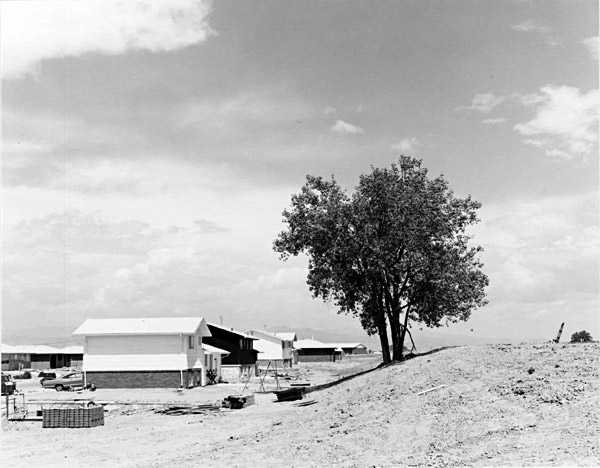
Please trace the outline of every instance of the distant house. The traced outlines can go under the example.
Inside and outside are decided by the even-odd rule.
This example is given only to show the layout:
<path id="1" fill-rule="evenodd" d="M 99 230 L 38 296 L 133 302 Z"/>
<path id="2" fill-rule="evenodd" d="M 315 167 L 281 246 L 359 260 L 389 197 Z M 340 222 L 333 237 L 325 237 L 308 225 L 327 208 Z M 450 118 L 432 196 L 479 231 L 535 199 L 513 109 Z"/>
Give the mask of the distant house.
<path id="1" fill-rule="evenodd" d="M 116 319 L 88 319 L 72 335 L 84 337 L 84 348 L 83 371 L 86 382 L 92 382 L 99 388 L 144 388 L 189 387 L 206 385 L 207 381 L 206 373 L 210 369 L 220 370 L 215 362 L 215 353 L 220 355 L 228 353 L 224 350 L 214 351 L 203 347 L 203 338 L 211 335 L 204 318 L 199 317 L 172 317 L 166 318 Z"/>
<path id="2" fill-rule="evenodd" d="M 284 336 L 280 336 L 263 330 L 251 329 L 244 333 L 258 339 L 253 343 L 254 349 L 258 351 L 258 365 L 262 367 L 267 366 L 270 361 L 272 365 L 277 365 L 281 367 L 292 367 L 297 361 L 294 345 L 295 334 L 279 334 Z"/>
<path id="3" fill-rule="evenodd" d="M 342 356 L 342 350 L 333 344 L 324 343 L 310 339 L 303 340 L 299 340 L 294 344 L 297 350 L 299 362 L 335 362 L 341 360 Z"/>
<path id="4" fill-rule="evenodd" d="M 256 374 L 256 367 L 258 351 L 254 349 L 253 344 L 257 339 L 244 333 L 236 331 L 232 328 L 229 328 L 214 324 L 208 323 L 208 328 L 212 336 L 204 338 L 204 343 L 214 346 L 227 351 L 228 355 L 223 357 L 222 366 L 222 377 L 227 380 L 236 380 L 245 376 Z"/>
<path id="5" fill-rule="evenodd" d="M 1 346 L 2 362 L 2 371 L 8 371 L 26 369 L 33 369 L 37 370 L 46 369 L 59 369 L 65 367 L 81 367 L 83 359 L 83 346 L 73 346 L 62 348 L 56 348 L 44 345 L 25 345 L 13 346 L 4 344 Z"/>
<path id="6" fill-rule="evenodd" d="M 345 355 L 363 355 L 368 353 L 368 349 L 367 346 L 361 343 L 328 343 L 335 346 L 341 349 Z"/>

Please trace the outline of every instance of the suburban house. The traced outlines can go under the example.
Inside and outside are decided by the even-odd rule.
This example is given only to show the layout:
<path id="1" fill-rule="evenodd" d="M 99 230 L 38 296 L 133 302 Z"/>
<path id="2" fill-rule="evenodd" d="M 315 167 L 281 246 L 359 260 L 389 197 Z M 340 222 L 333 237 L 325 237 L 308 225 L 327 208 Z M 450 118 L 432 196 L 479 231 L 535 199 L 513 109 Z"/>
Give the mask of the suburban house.
<path id="1" fill-rule="evenodd" d="M 232 328 L 225 327 L 210 323 L 206 323 L 212 336 L 204 338 L 204 343 L 219 348 L 228 352 L 229 355 L 223 356 L 221 374 L 224 380 L 236 380 L 249 375 L 256 375 L 256 367 L 258 351 L 254 349 L 253 344 L 257 339 L 244 333 L 236 331 Z"/>
<path id="2" fill-rule="evenodd" d="M 297 356 L 294 347 L 294 342 L 295 334 L 279 334 L 282 335 L 289 335 L 283 337 L 263 330 L 251 329 L 244 333 L 257 339 L 253 342 L 254 349 L 258 351 L 258 365 L 262 367 L 267 366 L 270 361 L 272 366 L 276 365 L 280 367 L 291 367 L 297 363 Z"/>
<path id="3" fill-rule="evenodd" d="M 329 344 L 310 339 L 305 339 L 303 340 L 298 340 L 295 345 L 298 355 L 298 362 L 335 362 L 341 360 L 343 351 L 334 344 Z"/>
<path id="4" fill-rule="evenodd" d="M 84 349 L 83 370 L 86 383 L 92 382 L 99 388 L 152 388 L 201 386 L 207 384 L 207 371 L 213 369 L 219 372 L 218 361 L 228 351 L 220 350 L 216 351 L 203 345 L 203 339 L 211 334 L 204 319 L 199 317 L 171 317 L 167 318 L 87 319 L 72 335 L 84 337 Z"/>
<path id="5" fill-rule="evenodd" d="M 1 351 L 2 371 L 8 371 L 26 369 L 32 369 L 36 370 L 47 369 L 59 369 L 65 367 L 81 367 L 83 360 L 83 346 L 73 346 L 62 348 L 56 348 L 45 345 L 24 345 L 14 346 L 2 344 Z"/>
<path id="6" fill-rule="evenodd" d="M 328 343 L 341 349 L 345 355 L 363 355 L 368 353 L 368 349 L 367 346 L 361 343 Z"/>

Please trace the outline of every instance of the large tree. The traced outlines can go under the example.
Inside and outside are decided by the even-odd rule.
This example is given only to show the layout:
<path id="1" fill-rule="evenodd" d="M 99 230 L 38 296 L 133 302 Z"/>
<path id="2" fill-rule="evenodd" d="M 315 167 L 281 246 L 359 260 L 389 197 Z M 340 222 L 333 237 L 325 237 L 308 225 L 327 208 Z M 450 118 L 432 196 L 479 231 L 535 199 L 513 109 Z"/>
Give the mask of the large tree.
<path id="1" fill-rule="evenodd" d="M 306 183 L 298 194 L 292 195 L 291 209 L 282 212 L 287 227 L 274 242 L 274 248 L 283 259 L 305 253 L 309 260 L 308 285 L 314 297 L 334 301 L 342 313 L 350 313 L 359 318 L 364 329 L 370 334 L 378 334 L 381 342 L 384 363 L 403 359 L 404 342 L 411 320 L 432 327 L 469 318 L 472 310 L 485 304 L 485 289 L 489 280 L 481 270 L 482 265 L 478 257 L 481 247 L 468 245 L 470 237 L 465 233 L 466 227 L 479 221 L 475 213 L 481 205 L 469 197 L 457 199 L 442 176 L 430 180 L 420 161 L 406 156 L 401 156 L 398 164 L 392 164 L 390 168 L 372 168 L 372 172 L 361 176 L 359 183 L 351 195 L 344 191 L 333 177 L 329 180 L 308 175 Z M 389 336 L 394 350 L 390 355 Z"/>

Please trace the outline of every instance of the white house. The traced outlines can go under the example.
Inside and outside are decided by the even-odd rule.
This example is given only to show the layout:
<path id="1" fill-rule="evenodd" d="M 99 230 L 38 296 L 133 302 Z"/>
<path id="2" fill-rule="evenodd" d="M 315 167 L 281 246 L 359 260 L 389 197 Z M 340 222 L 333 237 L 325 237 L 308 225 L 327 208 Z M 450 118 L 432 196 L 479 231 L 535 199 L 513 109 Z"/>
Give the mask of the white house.
<path id="1" fill-rule="evenodd" d="M 211 351 L 207 352 L 202 342 L 203 337 L 211 335 L 203 317 L 170 317 L 168 318 L 88 319 L 72 334 L 84 337 L 83 370 L 86 382 L 92 382 L 99 388 L 144 388 L 189 387 L 207 384 L 207 370 L 219 367 L 214 361 L 215 352 Z"/>
<path id="2" fill-rule="evenodd" d="M 367 346 L 361 343 L 350 343 L 344 342 L 346 343 L 330 343 L 328 344 L 333 345 L 338 348 L 342 349 L 345 355 L 361 355 L 368 354 L 368 350 Z"/>
<path id="3" fill-rule="evenodd" d="M 269 361 L 282 367 L 292 367 L 292 365 L 297 363 L 297 359 L 293 343 L 296 337 L 294 333 L 275 334 L 263 330 L 251 329 L 244 332 L 249 335 L 258 339 L 253 342 L 254 349 L 258 351 L 257 363 L 261 366 L 267 365 Z"/>
<path id="4" fill-rule="evenodd" d="M 325 343 L 310 339 L 306 339 L 302 340 L 298 340 L 295 346 L 298 353 L 298 362 L 335 362 L 340 360 L 342 356 L 342 349 L 337 347 L 335 344 Z"/>

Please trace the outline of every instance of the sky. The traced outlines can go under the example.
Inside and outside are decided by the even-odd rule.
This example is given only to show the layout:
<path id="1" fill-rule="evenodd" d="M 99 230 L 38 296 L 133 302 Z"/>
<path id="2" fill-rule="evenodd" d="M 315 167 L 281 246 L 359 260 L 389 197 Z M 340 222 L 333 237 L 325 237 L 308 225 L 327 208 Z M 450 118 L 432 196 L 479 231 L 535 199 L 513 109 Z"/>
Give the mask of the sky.
<path id="1" fill-rule="evenodd" d="M 550 340 L 565 321 L 565 337 L 584 328 L 599 338 L 598 83 L 598 4 L 593 0 L 335 1 L 232 0 L 217 2 L 187 0 L 57 1 L 0 2 L 2 98 L 2 340 L 44 344 L 47 336 L 68 336 L 87 318 L 197 316 L 238 329 L 284 326 L 360 332 L 358 319 L 338 314 L 334 304 L 312 299 L 306 283 L 307 257 L 282 262 L 271 246 L 284 227 L 281 214 L 310 174 L 336 178 L 349 192 L 371 167 L 389 167 L 402 153 L 421 159 L 432 178 L 443 174 L 458 197 L 469 195 L 481 202 L 480 223 L 469 231 L 483 250 L 484 272 L 489 276 L 488 305 L 473 312 L 470 320 L 442 330 L 482 338 Z"/>

